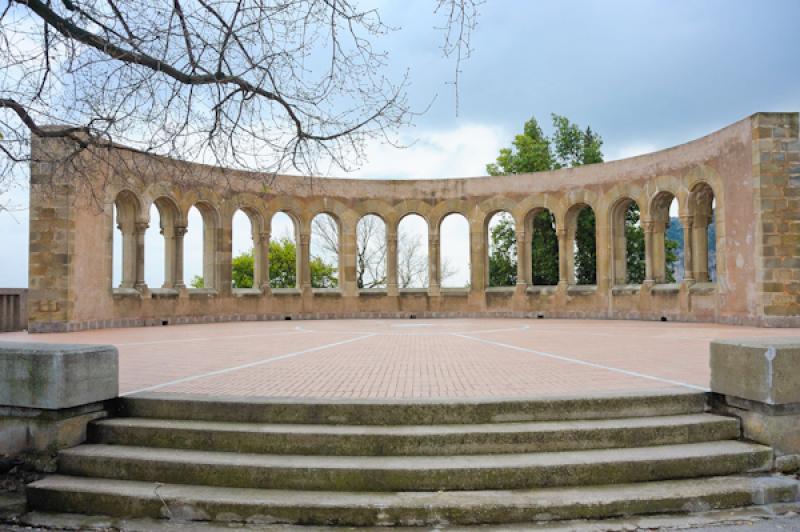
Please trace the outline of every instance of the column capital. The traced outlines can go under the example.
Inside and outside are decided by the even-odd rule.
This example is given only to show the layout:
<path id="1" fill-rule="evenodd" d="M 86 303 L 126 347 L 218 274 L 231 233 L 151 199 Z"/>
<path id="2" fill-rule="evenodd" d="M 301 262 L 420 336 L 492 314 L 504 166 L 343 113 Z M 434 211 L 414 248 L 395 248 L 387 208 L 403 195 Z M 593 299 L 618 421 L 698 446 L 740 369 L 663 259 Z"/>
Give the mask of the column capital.
<path id="1" fill-rule="evenodd" d="M 185 226 L 176 225 L 175 227 L 174 225 L 174 233 L 176 237 L 183 237 L 188 232 L 188 228 L 189 227 Z"/>
<path id="2" fill-rule="evenodd" d="M 136 232 L 139 233 L 144 233 L 149 227 L 149 223 L 147 222 L 135 222 L 134 227 Z"/>
<path id="3" fill-rule="evenodd" d="M 655 228 L 655 222 L 651 220 L 647 220 L 642 222 L 642 224 L 643 228 L 646 233 L 653 233 Z"/>

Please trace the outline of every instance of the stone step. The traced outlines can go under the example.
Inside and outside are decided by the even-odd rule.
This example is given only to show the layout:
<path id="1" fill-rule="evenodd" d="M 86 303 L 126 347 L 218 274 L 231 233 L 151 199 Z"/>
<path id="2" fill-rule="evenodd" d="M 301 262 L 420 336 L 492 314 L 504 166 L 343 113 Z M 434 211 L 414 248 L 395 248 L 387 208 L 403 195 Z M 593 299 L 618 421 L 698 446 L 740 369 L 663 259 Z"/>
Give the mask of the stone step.
<path id="1" fill-rule="evenodd" d="M 700 511 L 796 501 L 798 497 L 797 482 L 785 478 L 740 476 L 638 483 L 621 485 L 510 491 L 363 493 L 273 490 L 194 486 L 60 476 L 51 476 L 27 486 L 29 503 L 34 510 L 107 515 L 117 517 L 139 517 L 168 518 L 184 521 L 246 522 L 250 524 L 283 523 L 315 525 L 378 526 L 431 526 L 530 523 L 541 521 L 612 518 L 621 516 Z"/>
<path id="2" fill-rule="evenodd" d="M 89 425 L 90 442 L 119 445 L 263 454 L 344 455 L 392 456 L 397 455 L 431 456 L 436 455 L 524 453 L 592 449 L 638 447 L 735 439 L 739 437 L 739 423 L 737 419 L 705 414 L 693 415 L 578 421 L 506 423 L 462 425 L 384 426 L 340 425 L 264 424 L 152 419 L 148 418 L 117 418 L 100 420 Z"/>
<path id="3" fill-rule="evenodd" d="M 604 419 L 680 415 L 702 413 L 706 408 L 706 394 L 697 392 L 646 392 L 603 394 L 569 397 L 412 400 L 389 401 L 318 399 L 296 399 L 216 397 L 201 395 L 161 393 L 143 393 L 121 399 L 119 414 L 124 416 L 166 419 L 259 423 L 382 425 L 480 424 L 504 422 Z"/>
<path id="4" fill-rule="evenodd" d="M 311 456 L 246 454 L 93 444 L 84 445 L 60 452 L 59 472 L 68 475 L 172 483 L 267 489 L 362 491 L 411 491 L 509 489 L 625 483 L 724 475 L 767 470 L 772 466 L 772 450 L 767 447 L 735 441 L 628 448 L 559 452 L 482 455 L 389 457 L 379 456 Z"/>

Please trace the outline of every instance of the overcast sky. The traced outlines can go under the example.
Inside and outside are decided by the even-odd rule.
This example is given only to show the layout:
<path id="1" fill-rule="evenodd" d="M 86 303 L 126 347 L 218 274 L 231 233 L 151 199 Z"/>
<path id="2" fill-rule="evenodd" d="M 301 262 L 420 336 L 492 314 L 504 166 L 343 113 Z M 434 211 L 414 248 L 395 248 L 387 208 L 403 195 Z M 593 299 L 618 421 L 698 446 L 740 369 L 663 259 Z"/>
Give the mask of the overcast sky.
<path id="1" fill-rule="evenodd" d="M 632 156 L 688 141 L 759 111 L 800 111 L 800 0 L 594 0 L 489 0 L 480 7 L 479 24 L 472 37 L 473 56 L 461 66 L 459 113 L 455 113 L 454 91 L 451 85 L 454 63 L 440 56 L 441 34 L 433 28 L 442 22 L 431 14 L 435 0 L 386 1 L 378 2 L 384 22 L 400 29 L 378 43 L 389 52 L 390 74 L 399 77 L 408 68 L 411 81 L 410 101 L 418 109 L 431 108 L 404 133 L 405 151 L 377 144 L 370 147 L 370 161 L 353 175 L 368 178 L 450 177 L 479 175 L 531 116 L 536 116 L 549 133 L 549 113 L 563 114 L 583 126 L 589 125 L 603 136 L 606 160 Z M 0 214 L 0 287 L 27 286 L 27 210 Z M 156 229 L 148 240 L 147 277 L 155 283 L 161 274 Z M 247 226 L 237 222 L 235 249 L 246 247 Z M 199 255 L 194 248 L 186 250 L 189 268 L 199 269 Z M 17 189 L 11 199 L 20 204 L 27 204 L 27 192 Z M 463 244 L 454 232 L 454 254 L 464 254 Z M 187 244 L 194 241 L 191 220 Z"/>

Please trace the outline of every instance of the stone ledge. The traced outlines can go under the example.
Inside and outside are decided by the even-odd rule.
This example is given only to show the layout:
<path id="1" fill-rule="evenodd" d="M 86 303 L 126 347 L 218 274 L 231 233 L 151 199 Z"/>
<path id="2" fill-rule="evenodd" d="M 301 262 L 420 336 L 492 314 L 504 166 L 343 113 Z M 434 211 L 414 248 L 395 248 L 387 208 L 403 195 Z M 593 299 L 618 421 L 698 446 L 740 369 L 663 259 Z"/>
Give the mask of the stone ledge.
<path id="1" fill-rule="evenodd" d="M 114 346 L 26 343 L 7 342 L 0 344 L 0 405 L 12 407 L 35 408 L 58 410 L 115 398 L 118 394 L 118 352 Z"/>

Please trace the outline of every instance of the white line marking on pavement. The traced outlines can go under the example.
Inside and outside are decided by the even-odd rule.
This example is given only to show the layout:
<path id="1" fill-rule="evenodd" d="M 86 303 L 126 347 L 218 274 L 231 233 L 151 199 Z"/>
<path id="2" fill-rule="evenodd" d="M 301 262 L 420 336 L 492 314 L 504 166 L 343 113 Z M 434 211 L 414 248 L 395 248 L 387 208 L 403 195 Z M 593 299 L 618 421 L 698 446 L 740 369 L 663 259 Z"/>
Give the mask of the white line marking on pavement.
<path id="1" fill-rule="evenodd" d="M 292 331 L 288 331 L 265 334 L 236 335 L 230 336 L 225 336 L 219 335 L 211 337 L 200 337 L 177 339 L 161 340 L 141 342 L 119 343 L 112 345 L 119 346 L 128 346 L 149 345 L 167 343 L 175 343 L 199 341 L 222 340 L 246 338 L 267 337 L 312 332 L 304 330 L 298 326 Z"/>
<path id="2" fill-rule="evenodd" d="M 143 392 L 192 381 L 208 377 L 216 376 L 269 363 L 287 359 L 306 354 L 358 341 L 372 337 L 375 334 L 369 334 L 358 337 L 314 347 L 277 356 L 252 362 L 245 364 L 181 378 L 140 389 L 120 394 L 120 396 L 125 396 Z"/>
<path id="3" fill-rule="evenodd" d="M 543 357 L 595 368 L 627 375 L 656 381 L 703 391 L 710 391 L 708 388 L 678 381 L 663 378 L 623 369 L 590 362 L 582 360 L 526 348 L 494 341 L 469 336 L 464 334 L 456 333 L 451 333 L 455 336 L 496 346 L 528 353 Z"/>

